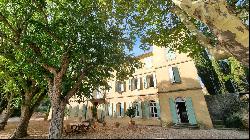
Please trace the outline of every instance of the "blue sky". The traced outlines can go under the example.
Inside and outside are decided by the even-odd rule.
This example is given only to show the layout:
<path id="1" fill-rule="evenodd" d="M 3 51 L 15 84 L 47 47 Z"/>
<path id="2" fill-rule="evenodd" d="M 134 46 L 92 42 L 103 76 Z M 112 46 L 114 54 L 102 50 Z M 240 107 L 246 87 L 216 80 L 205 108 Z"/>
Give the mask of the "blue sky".
<path id="1" fill-rule="evenodd" d="M 129 53 L 133 53 L 135 55 L 133 56 L 138 56 L 145 53 L 152 51 L 152 47 L 150 50 L 145 51 L 139 48 L 140 42 L 140 38 L 136 38 L 136 41 L 132 51 Z"/>

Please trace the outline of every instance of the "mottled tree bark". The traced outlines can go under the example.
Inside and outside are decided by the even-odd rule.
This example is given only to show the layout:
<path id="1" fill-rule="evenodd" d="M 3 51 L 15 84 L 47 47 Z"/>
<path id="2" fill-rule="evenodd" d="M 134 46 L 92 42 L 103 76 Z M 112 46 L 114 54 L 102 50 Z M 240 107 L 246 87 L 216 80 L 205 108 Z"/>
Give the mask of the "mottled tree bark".
<path id="1" fill-rule="evenodd" d="M 58 98 L 55 98 L 52 102 L 52 117 L 50 123 L 49 133 L 49 137 L 47 138 L 52 139 L 56 139 L 61 138 L 63 130 L 63 123 L 64 115 L 64 111 L 66 104 L 67 103 L 61 102 L 62 101 Z"/>
<path id="2" fill-rule="evenodd" d="M 200 44 L 209 51 L 209 53 L 213 55 L 215 58 L 215 59 L 219 60 L 228 58 L 232 56 L 232 54 L 231 54 L 224 49 L 220 46 L 218 45 L 215 47 L 213 47 L 210 43 L 211 41 L 197 29 L 195 25 L 191 21 L 190 17 L 182 10 L 178 7 L 174 7 L 174 10 L 172 12 L 176 14 L 181 20 L 188 30 L 195 36 L 198 43 Z"/>
<path id="3" fill-rule="evenodd" d="M 20 121 L 17 127 L 14 132 L 11 136 L 10 139 L 14 139 L 21 138 L 28 136 L 28 135 L 27 131 L 30 119 L 34 111 L 34 110 L 40 103 L 44 97 L 46 93 L 47 92 L 42 90 L 42 92 L 40 94 L 38 93 L 26 93 L 24 97 L 23 102 L 21 106 L 21 114 Z M 39 94 L 36 99 L 34 96 L 35 94 Z M 33 91 L 35 91 L 34 89 Z"/>
<path id="4" fill-rule="evenodd" d="M 198 0 L 194 1 L 190 0 L 172 0 L 173 2 L 190 16 L 199 20 L 206 24 L 218 38 L 221 44 L 221 47 L 224 47 L 225 50 L 233 55 L 238 61 L 242 62 L 242 64 L 248 67 L 249 67 L 249 31 L 239 18 L 234 15 L 230 13 L 227 7 L 226 1 L 222 0 L 209 0 L 211 1 Z"/>
<path id="5" fill-rule="evenodd" d="M 12 99 L 14 96 L 12 93 L 8 99 L 8 103 L 6 109 L 4 110 L 2 115 L 3 115 L 2 119 L 0 121 L 0 132 L 2 129 L 3 131 L 6 125 L 8 120 L 12 114 L 14 110 L 11 105 L 12 101 Z"/>
<path id="6" fill-rule="evenodd" d="M 10 138 L 11 139 L 21 138 L 27 136 L 28 136 L 27 130 L 30 118 L 31 118 L 33 111 L 31 110 L 30 109 L 28 105 L 23 105 L 21 108 L 21 115 L 20 122 L 15 130 L 13 134 Z"/>

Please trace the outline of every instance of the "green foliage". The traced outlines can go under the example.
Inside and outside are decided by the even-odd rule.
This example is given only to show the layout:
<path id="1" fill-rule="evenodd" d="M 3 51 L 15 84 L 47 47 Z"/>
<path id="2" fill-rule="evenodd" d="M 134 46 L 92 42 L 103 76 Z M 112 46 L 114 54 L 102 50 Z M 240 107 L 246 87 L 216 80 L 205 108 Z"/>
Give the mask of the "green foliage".
<path id="1" fill-rule="evenodd" d="M 236 113 L 234 113 L 231 115 L 227 118 L 226 117 L 225 123 L 226 127 L 233 128 L 243 128 L 244 126 L 242 122 L 242 114 Z"/>
<path id="2" fill-rule="evenodd" d="M 43 112 L 44 113 L 49 112 L 51 105 L 50 101 L 48 96 L 46 96 L 41 102 L 39 106 L 35 109 L 35 112 Z"/>
<path id="3" fill-rule="evenodd" d="M 246 113 L 249 114 L 249 103 L 247 102 L 242 101 L 238 99 L 234 99 L 236 100 L 232 100 L 231 106 L 226 108 L 224 112 L 225 112 L 223 118 L 224 121 L 226 126 L 228 127 L 237 128 L 245 128 L 245 118 Z M 249 118 L 248 119 L 249 121 Z"/>
<path id="4" fill-rule="evenodd" d="M 129 107 L 125 113 L 125 115 L 126 115 L 131 118 L 131 119 L 135 117 L 136 109 L 136 107 Z"/>
<path id="5" fill-rule="evenodd" d="M 218 79 L 218 71 L 216 71 L 212 62 L 209 58 L 209 57 L 206 51 L 204 50 L 199 53 L 195 55 L 194 55 L 193 59 L 194 58 L 195 63 L 198 73 L 198 74 L 206 88 L 210 95 L 211 95 L 221 94 L 222 88 L 223 87 L 219 85 L 221 85 L 223 81 L 220 81 L 219 77 Z M 218 66 L 217 64 L 216 66 Z"/>
<path id="6" fill-rule="evenodd" d="M 228 69 L 229 73 L 224 76 L 224 80 L 226 81 L 231 80 L 233 81 L 235 86 L 237 87 L 235 87 L 237 91 L 238 92 L 245 92 L 249 91 L 249 84 L 246 78 L 247 78 L 247 74 L 245 69 L 246 69 L 242 64 L 233 57 L 231 57 L 227 59 L 228 63 L 229 71 Z"/>

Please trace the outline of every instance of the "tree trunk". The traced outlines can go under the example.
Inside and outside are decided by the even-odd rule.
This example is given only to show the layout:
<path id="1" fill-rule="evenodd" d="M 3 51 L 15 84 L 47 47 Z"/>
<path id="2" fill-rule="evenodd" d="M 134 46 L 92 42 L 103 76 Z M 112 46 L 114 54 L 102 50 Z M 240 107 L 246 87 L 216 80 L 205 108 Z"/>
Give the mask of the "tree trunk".
<path id="1" fill-rule="evenodd" d="M 4 111 L 2 115 L 3 115 L 2 119 L 0 121 L 0 131 L 3 130 L 4 130 L 4 128 L 6 125 L 8 120 L 12 114 L 14 110 L 13 109 L 11 106 L 12 96 L 13 98 L 12 94 L 11 97 L 8 102 L 7 107 Z"/>
<path id="2" fill-rule="evenodd" d="M 50 123 L 49 133 L 49 137 L 47 138 L 52 139 L 57 139 L 61 138 L 63 130 L 63 123 L 64 115 L 64 111 L 66 104 L 65 102 L 64 104 L 64 102 L 59 99 L 61 98 L 55 98 L 57 99 L 52 99 L 52 115 Z"/>
<path id="3" fill-rule="evenodd" d="M 11 139 L 22 138 L 28 136 L 27 130 L 29 122 L 30 119 L 33 113 L 33 110 L 31 110 L 29 105 L 22 105 L 21 108 L 21 117 L 20 122 L 15 130 L 13 134 L 10 138 Z"/>
<path id="4" fill-rule="evenodd" d="M 239 18 L 230 13 L 227 7 L 226 1 L 222 0 L 218 1 L 213 0 L 207 1 L 206 2 L 202 0 L 196 1 L 188 0 L 182 1 L 184 0 L 172 0 L 175 4 L 183 10 L 190 16 L 199 20 L 206 24 L 218 38 L 218 39 L 225 50 L 232 54 L 238 61 L 242 62 L 245 66 L 249 67 L 249 31 L 243 23 Z"/>

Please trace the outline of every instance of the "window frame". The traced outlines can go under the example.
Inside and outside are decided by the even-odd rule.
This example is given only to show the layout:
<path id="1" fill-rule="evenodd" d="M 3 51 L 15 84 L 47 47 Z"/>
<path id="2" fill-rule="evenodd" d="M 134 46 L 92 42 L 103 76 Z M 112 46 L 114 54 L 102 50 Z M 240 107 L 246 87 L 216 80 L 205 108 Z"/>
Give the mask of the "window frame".
<path id="1" fill-rule="evenodd" d="M 149 105 L 150 117 L 154 118 L 158 118 L 159 116 L 158 117 L 157 103 L 156 102 L 152 100 L 152 101 L 149 102 Z M 153 110 L 153 111 L 152 112 L 152 110 Z"/>

